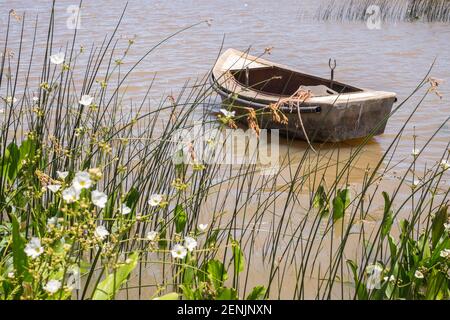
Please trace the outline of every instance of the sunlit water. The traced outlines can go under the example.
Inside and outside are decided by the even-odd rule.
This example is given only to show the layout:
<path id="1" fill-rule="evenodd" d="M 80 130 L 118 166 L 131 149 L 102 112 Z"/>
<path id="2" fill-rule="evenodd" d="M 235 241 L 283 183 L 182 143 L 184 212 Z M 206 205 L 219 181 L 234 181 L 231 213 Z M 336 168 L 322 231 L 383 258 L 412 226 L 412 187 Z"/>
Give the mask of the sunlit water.
<path id="1" fill-rule="evenodd" d="M 212 25 L 202 24 L 170 40 L 149 56 L 141 63 L 127 83 L 128 97 L 136 100 L 144 95 L 148 86 L 156 74 L 151 96 L 152 101 L 159 101 L 162 95 L 175 94 L 187 81 L 201 77 L 210 69 L 220 51 L 222 43 L 224 48 L 233 47 L 244 51 L 251 46 L 251 54 L 260 55 L 266 47 L 275 47 L 268 59 L 323 77 L 329 77 L 328 58 L 337 59 L 336 79 L 363 88 L 397 92 L 399 102 L 409 95 L 426 74 L 431 65 L 435 61 L 431 76 L 445 81 L 438 87 L 443 99 L 432 94 L 424 101 L 407 127 L 395 155 L 399 170 L 405 169 L 412 159 L 413 135 L 417 135 L 417 148 L 421 148 L 450 115 L 450 24 L 400 23 L 381 23 L 381 29 L 371 31 L 364 22 L 350 23 L 322 22 L 313 20 L 319 1 L 287 1 L 247 0 L 213 1 L 197 0 L 153 1 L 131 0 L 118 33 L 123 40 L 119 42 L 118 48 L 123 50 L 127 43 L 126 39 L 135 38 L 135 43 L 125 64 L 138 59 L 153 45 L 181 28 L 205 19 L 213 19 Z M 96 0 L 83 2 L 78 42 L 88 48 L 94 43 L 98 45 L 103 41 L 105 34 L 111 34 L 126 3 L 119 1 Z M 384 135 L 376 137 L 370 142 L 356 166 L 360 168 L 348 181 L 359 185 L 363 176 L 363 169 L 376 163 L 388 146 L 415 106 L 417 98 L 408 103 L 390 119 Z M 41 25 L 41 31 L 38 35 L 38 46 L 43 45 L 46 36 L 45 23 L 49 14 L 50 1 L 0 0 L 0 35 L 2 40 L 9 10 L 14 9 L 18 12 L 27 11 L 26 24 L 31 27 L 37 14 Z M 441 156 L 450 140 L 450 124 L 446 123 L 421 156 L 418 163 L 423 166 L 434 164 Z M 56 15 L 55 42 L 63 49 L 71 39 L 73 30 L 66 29 L 66 20 L 71 18 L 66 8 L 77 1 L 58 1 Z M 307 146 L 302 141 L 291 146 L 300 156 Z M 32 32 L 30 27 L 25 36 L 25 52 L 29 52 Z M 20 32 L 19 22 L 11 31 L 11 38 L 17 40 Z M 384 189 L 391 190 L 394 177 L 385 180 Z M 341 147 L 347 152 L 354 143 L 344 143 Z M 286 143 L 282 142 L 281 152 L 286 152 Z"/>
<path id="2" fill-rule="evenodd" d="M 128 92 L 134 97 L 141 96 L 157 73 L 152 98 L 158 100 L 162 94 L 175 93 L 188 80 L 203 76 L 214 63 L 224 38 L 224 48 L 232 47 L 243 50 L 252 47 L 251 53 L 260 54 L 267 47 L 275 47 L 270 59 L 316 75 L 329 77 L 328 58 L 337 59 L 336 79 L 364 88 L 397 92 L 400 102 L 411 92 L 424 76 L 435 59 L 437 59 L 431 76 L 445 80 L 439 89 L 444 98 L 431 95 L 422 105 L 404 134 L 405 138 L 398 151 L 398 156 L 408 156 L 412 148 L 413 127 L 418 135 L 418 147 L 434 132 L 450 113 L 449 95 L 450 53 L 448 42 L 450 38 L 450 28 L 448 24 L 402 23 L 382 23 L 380 30 L 371 30 L 363 23 L 352 23 L 320 22 L 313 19 L 318 6 L 317 1 L 278 1 L 275 9 L 272 1 L 232 1 L 225 2 L 203 1 L 130 1 L 118 34 L 124 39 L 117 47 L 125 48 L 127 38 L 135 38 L 136 42 L 127 61 L 135 61 L 164 37 L 186 26 L 205 19 L 213 19 L 211 27 L 203 24 L 172 39 L 146 58 L 130 78 Z M 82 8 L 78 43 L 88 48 L 94 43 L 98 46 L 107 34 L 111 34 L 125 4 L 119 1 L 85 1 Z M 5 28 L 8 10 L 13 8 L 18 12 L 26 11 L 27 23 L 31 26 L 38 13 L 42 28 L 38 38 L 42 41 L 46 38 L 45 22 L 49 12 L 49 1 L 14 1 L 1 1 L 0 30 Z M 66 11 L 73 1 L 57 1 L 55 40 L 63 49 L 74 31 L 66 28 L 66 22 L 72 15 Z M 385 135 L 375 138 L 374 142 L 384 150 L 415 104 L 409 103 L 389 121 Z M 430 156 L 440 152 L 449 140 L 450 128 L 448 123 L 435 139 L 427 152 Z M 19 27 L 12 29 L 12 38 L 19 37 Z M 32 35 L 31 28 L 24 38 L 30 40 Z"/>

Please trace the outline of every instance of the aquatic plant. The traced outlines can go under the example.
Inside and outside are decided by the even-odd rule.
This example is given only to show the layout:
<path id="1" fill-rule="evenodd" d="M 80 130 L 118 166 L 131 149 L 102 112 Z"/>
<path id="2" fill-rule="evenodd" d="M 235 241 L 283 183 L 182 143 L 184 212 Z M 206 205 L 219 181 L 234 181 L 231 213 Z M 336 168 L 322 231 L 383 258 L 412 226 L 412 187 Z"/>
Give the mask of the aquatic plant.
<path id="1" fill-rule="evenodd" d="M 437 22 L 450 22 L 450 1 L 446 0 L 397 0 L 393 1 L 383 0 L 356 0 L 338 1 L 332 0 L 326 2 L 320 6 L 316 13 L 316 18 L 320 20 L 341 21 L 366 21 L 371 15 L 376 14 L 376 18 L 382 21 L 414 21 Z M 374 6 L 378 7 L 375 12 Z"/>
<path id="2" fill-rule="evenodd" d="M 217 117 L 217 101 L 206 75 L 182 88 L 178 96 L 165 97 L 159 105 L 147 104 L 151 85 L 139 103 L 126 101 L 126 81 L 133 70 L 159 46 L 181 32 L 199 25 L 188 26 L 148 50 L 141 59 L 124 70 L 133 41 L 128 41 L 123 52 L 119 51 L 116 36 L 123 14 L 111 35 L 99 47 L 76 47 L 76 33 L 64 50 L 55 50 L 53 43 L 55 14 L 53 8 L 44 48 L 39 49 L 35 43 L 38 26 L 36 22 L 31 56 L 23 58 L 25 17 L 9 19 L 0 68 L 0 92 L 3 107 L 0 142 L 0 299 L 272 299 L 281 298 L 434 299 L 447 298 L 449 285 L 448 194 L 449 153 L 447 145 L 438 161 L 421 173 L 416 165 L 433 136 L 420 149 L 414 144 L 409 168 L 403 175 L 391 177 L 392 191 L 382 193 L 380 182 L 395 170 L 394 154 L 404 130 L 420 103 L 413 106 L 411 114 L 373 168 L 366 168 L 356 187 L 350 184 L 356 163 L 372 137 L 368 137 L 349 150 L 342 145 L 314 144 L 317 154 L 308 147 L 300 156 L 287 140 L 287 152 L 279 160 L 279 166 L 268 176 L 258 164 L 199 163 L 192 143 L 174 150 L 176 133 L 181 129 L 192 130 L 197 123 L 203 128 L 236 128 L 239 120 L 246 119 L 256 132 L 258 114 L 249 112 L 240 118 L 225 104 Z M 392 115 L 410 102 L 413 95 L 422 94 L 422 101 L 434 90 L 428 73 L 410 96 L 393 110 Z M 16 55 L 9 55 L 10 29 L 21 23 L 21 34 Z M 376 197 L 383 197 L 384 207 L 380 222 L 366 223 L 376 209 Z M 35 84 L 29 71 L 37 62 L 34 55 L 42 57 L 40 77 Z M 279 109 L 273 106 L 263 111 L 282 121 Z M 205 145 L 220 145 L 225 142 L 209 135 Z M 189 158 L 188 162 L 174 162 L 176 155 Z M 448 117 L 436 133 L 449 121 Z"/>

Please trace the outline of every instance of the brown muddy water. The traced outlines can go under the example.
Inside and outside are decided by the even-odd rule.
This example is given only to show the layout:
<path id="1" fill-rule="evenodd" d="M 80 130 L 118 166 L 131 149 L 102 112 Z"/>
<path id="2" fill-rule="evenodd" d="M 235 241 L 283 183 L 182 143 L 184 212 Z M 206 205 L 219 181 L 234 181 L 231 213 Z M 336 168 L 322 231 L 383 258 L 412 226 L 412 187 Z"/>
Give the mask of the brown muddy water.
<path id="1" fill-rule="evenodd" d="M 175 94 L 188 81 L 201 77 L 212 67 L 223 43 L 224 48 L 232 47 L 241 50 L 251 49 L 251 54 L 260 55 L 266 47 L 275 47 L 270 55 L 265 58 L 320 76 L 329 77 L 328 58 L 337 59 L 336 79 L 359 87 L 396 92 L 400 101 L 407 97 L 422 79 L 436 58 L 431 76 L 444 80 L 439 89 L 442 99 L 432 93 L 427 97 L 406 128 L 392 161 L 396 166 L 380 181 L 381 190 L 392 191 L 398 183 L 398 176 L 402 175 L 412 161 L 413 135 L 417 135 L 416 148 L 420 149 L 450 115 L 450 25 L 438 23 L 381 22 L 381 29 L 371 30 L 362 22 L 343 23 L 315 21 L 314 16 L 321 1 L 269 1 L 265 0 L 231 1 L 180 0 L 170 1 L 153 1 L 131 0 L 118 34 L 123 40 L 118 43 L 119 49 L 124 49 L 130 37 L 136 41 L 124 66 L 139 59 L 148 49 L 166 36 L 186 26 L 205 19 L 213 19 L 211 26 L 201 25 L 170 40 L 144 60 L 127 83 L 127 97 L 138 100 L 144 95 L 149 84 L 156 77 L 151 93 L 151 100 L 157 103 L 164 96 Z M 121 1 L 96 0 L 83 2 L 78 44 L 90 47 L 93 43 L 100 44 L 106 34 L 111 34 L 125 4 Z M 366 167 L 374 167 L 414 107 L 418 97 L 410 101 L 389 120 L 385 134 L 372 139 L 352 168 L 348 181 L 351 188 L 358 189 L 361 185 Z M 258 226 L 262 231 L 255 241 L 249 284 L 265 283 L 269 269 L 262 262 L 271 227 L 279 221 L 279 209 L 273 206 L 274 217 Z M 32 26 L 36 14 L 43 23 L 49 15 L 50 1 L 0 0 L 0 32 L 2 36 L 10 9 L 27 13 L 27 25 Z M 419 172 L 436 163 L 450 142 L 450 123 L 446 123 L 419 157 L 416 168 Z M 70 40 L 73 30 L 66 29 L 66 21 L 71 17 L 66 8 L 78 2 L 65 0 L 57 2 L 55 37 L 55 43 L 63 49 Z M 280 154 L 291 153 L 291 161 L 283 174 L 289 179 L 290 169 L 297 166 L 307 145 L 299 140 L 292 144 L 280 139 Z M 358 142 L 348 142 L 335 146 L 321 146 L 333 165 L 345 159 Z M 273 292 L 272 296 L 291 298 L 295 285 L 295 270 L 287 269 L 280 294 Z M 363 221 L 370 229 L 382 216 L 383 202 L 380 197 L 375 199 L 374 209 L 367 221 Z M 306 284 L 307 296 L 314 297 L 317 279 L 313 278 Z M 290 217 L 293 225 L 301 218 L 301 200 Z M 41 24 L 37 45 L 45 43 L 45 25 Z M 212 205 L 205 204 L 203 221 L 208 221 Z M 325 244 L 320 257 L 326 260 L 331 249 Z M 19 24 L 11 31 L 12 37 L 18 40 L 20 32 Z M 334 181 L 333 169 L 325 173 L 325 180 Z M 157 271 L 147 269 L 149 278 L 158 278 Z M 24 41 L 29 43 L 33 35 L 30 27 Z M 444 188 L 449 186 L 449 174 L 444 175 Z M 406 187 L 400 192 L 405 197 L 412 191 Z M 283 196 L 283 182 L 281 178 L 277 183 Z M 298 195 L 308 201 L 308 190 Z M 339 146 L 339 161 L 334 151 Z M 24 56 L 32 49 L 26 46 Z M 340 236 L 337 230 L 333 237 Z"/>

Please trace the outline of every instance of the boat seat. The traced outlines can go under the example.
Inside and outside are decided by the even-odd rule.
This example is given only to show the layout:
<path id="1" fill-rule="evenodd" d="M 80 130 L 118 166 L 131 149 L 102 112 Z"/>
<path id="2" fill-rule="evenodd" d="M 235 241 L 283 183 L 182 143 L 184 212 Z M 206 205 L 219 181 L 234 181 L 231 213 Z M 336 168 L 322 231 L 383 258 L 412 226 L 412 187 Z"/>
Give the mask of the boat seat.
<path id="1" fill-rule="evenodd" d="M 312 95 L 317 97 L 324 96 L 339 94 L 335 91 L 328 87 L 324 85 L 306 86 L 301 85 L 299 88 L 299 90 L 309 91 L 313 94 Z"/>

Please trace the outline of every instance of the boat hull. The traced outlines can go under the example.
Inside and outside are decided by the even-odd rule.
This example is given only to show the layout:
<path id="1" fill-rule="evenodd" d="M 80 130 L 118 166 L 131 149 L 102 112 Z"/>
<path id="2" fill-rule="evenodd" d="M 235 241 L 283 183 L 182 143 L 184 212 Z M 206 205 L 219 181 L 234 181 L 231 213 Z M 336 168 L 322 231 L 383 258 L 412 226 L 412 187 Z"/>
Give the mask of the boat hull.
<path id="1" fill-rule="evenodd" d="M 384 133 L 389 116 L 396 98 L 394 97 L 383 98 L 367 100 L 342 104 L 311 104 L 304 102 L 300 108 L 300 119 L 298 109 L 293 106 L 292 110 L 284 110 L 283 112 L 288 119 L 288 124 L 281 124 L 273 121 L 267 108 L 262 116 L 261 112 L 257 112 L 258 116 L 258 123 L 260 128 L 269 129 L 279 129 L 281 133 L 289 137 L 306 140 L 305 132 L 310 141 L 321 142 L 339 142 L 347 140 L 379 135 Z M 230 98 L 230 95 L 219 90 L 217 90 L 221 97 L 225 108 L 233 110 L 242 117 L 236 117 L 245 121 L 246 110 L 241 107 L 251 108 L 258 110 L 267 107 L 262 103 L 257 103 L 243 99 Z"/>

